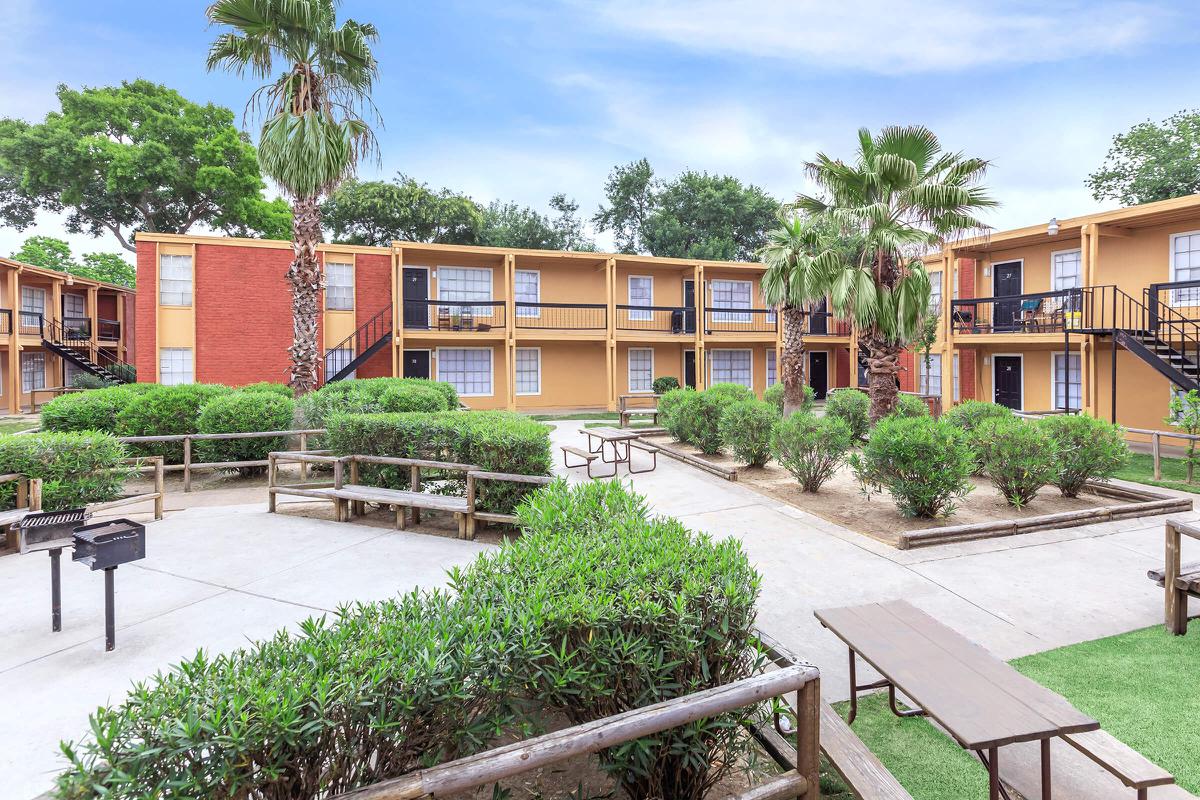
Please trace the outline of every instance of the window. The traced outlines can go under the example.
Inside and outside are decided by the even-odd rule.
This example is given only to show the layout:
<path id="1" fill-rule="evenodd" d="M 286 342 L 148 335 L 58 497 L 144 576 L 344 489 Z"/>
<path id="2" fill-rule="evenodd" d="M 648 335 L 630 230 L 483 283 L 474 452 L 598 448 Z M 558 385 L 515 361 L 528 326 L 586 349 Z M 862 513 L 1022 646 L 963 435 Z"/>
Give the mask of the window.
<path id="1" fill-rule="evenodd" d="M 492 270 L 486 268 L 448 267 L 438 266 L 437 274 L 438 299 L 450 301 L 492 301 Z M 492 316 L 492 306 L 475 306 L 473 310 L 474 316 Z M 463 306 L 452 306 L 450 312 L 462 311 Z"/>
<path id="2" fill-rule="evenodd" d="M 751 309 L 752 281 L 721 280 L 710 281 L 711 307 L 717 309 Z M 712 318 L 714 322 L 726 322 L 747 323 L 751 322 L 751 313 L 741 313 L 716 312 Z"/>
<path id="3" fill-rule="evenodd" d="M 62 296 L 64 319 L 77 318 L 81 319 L 87 317 L 85 298 L 81 295 L 64 293 Z"/>
<path id="4" fill-rule="evenodd" d="M 1064 370 L 1064 353 L 1053 353 L 1054 384 L 1054 409 L 1080 409 L 1082 404 L 1080 355 L 1076 354 L 1071 354 L 1067 363 L 1067 370 Z"/>
<path id="5" fill-rule="evenodd" d="M 354 265 L 350 263 L 331 261 L 327 259 L 325 263 L 326 296 L 326 310 L 354 310 Z"/>
<path id="6" fill-rule="evenodd" d="M 631 348 L 628 352 L 628 380 L 630 392 L 651 392 L 653 388 L 653 349 L 647 348 Z"/>
<path id="7" fill-rule="evenodd" d="M 629 276 L 629 306 L 653 306 L 653 278 L 648 276 Z M 630 310 L 628 319 L 632 321 L 650 321 L 652 317 L 652 312 L 648 310 L 644 311 L 634 311 Z"/>
<path id="8" fill-rule="evenodd" d="M 752 359 L 750 350 L 710 350 L 710 385 L 718 383 L 733 383 L 752 388 Z"/>
<path id="9" fill-rule="evenodd" d="M 45 315 L 46 293 L 45 289 L 30 287 L 22 287 L 20 292 L 21 302 L 19 326 L 23 328 L 40 328 Z"/>
<path id="10" fill-rule="evenodd" d="M 959 402 L 961 398 L 960 371 L 960 354 L 956 352 L 953 356 L 953 369 L 952 373 L 953 387 L 953 402 Z"/>
<path id="11" fill-rule="evenodd" d="M 519 395 L 536 395 L 540 394 L 541 365 L 540 360 L 541 348 L 517 348 L 515 366 L 516 370 L 515 387 L 515 393 Z"/>
<path id="12" fill-rule="evenodd" d="M 959 299 L 959 269 L 955 267 L 952 278 L 952 299 Z"/>
<path id="13" fill-rule="evenodd" d="M 193 354 L 191 348 L 161 348 L 160 353 L 160 384 L 167 385 L 188 384 L 194 382 Z"/>
<path id="14" fill-rule="evenodd" d="M 1063 251 L 1052 253 L 1052 290 L 1056 291 L 1077 288 L 1081 285 L 1081 250 Z"/>
<path id="15" fill-rule="evenodd" d="M 45 388 L 45 354 L 40 352 L 25 352 L 21 354 L 20 365 L 21 369 L 22 391 L 28 393 L 36 389 Z"/>
<path id="16" fill-rule="evenodd" d="M 1176 282 L 1200 280 L 1200 231 L 1175 235 L 1171 237 L 1171 281 Z M 1200 305 L 1200 287 L 1186 287 L 1171 291 L 1171 305 Z"/>
<path id="17" fill-rule="evenodd" d="M 63 360 L 64 372 L 64 381 L 63 385 L 69 387 L 73 385 L 74 378 L 87 372 L 70 361 Z"/>
<path id="18" fill-rule="evenodd" d="M 514 274 L 514 301 L 519 304 L 523 303 L 536 304 L 540 303 L 540 272 L 535 270 L 517 270 Z M 531 317 L 535 318 L 540 316 L 540 307 L 518 306 L 515 311 L 517 317 Z"/>
<path id="19" fill-rule="evenodd" d="M 338 372 L 346 367 L 355 357 L 353 349 L 349 348 L 338 348 L 328 351 L 325 355 L 324 372 L 326 381 Z M 356 371 L 352 371 L 343 377 L 347 379 L 352 379 L 356 377 Z"/>
<path id="20" fill-rule="evenodd" d="M 937 354 L 931 354 L 927 365 L 924 353 L 918 352 L 916 356 L 917 374 L 918 378 L 917 385 L 918 394 L 929 395 L 941 395 L 941 357 Z"/>
<path id="21" fill-rule="evenodd" d="M 765 372 L 766 378 L 766 387 L 769 388 L 777 382 L 777 367 L 776 352 L 773 348 L 766 351 L 766 368 Z"/>
<path id="22" fill-rule="evenodd" d="M 942 277 L 943 273 L 940 271 L 933 271 L 928 273 L 930 284 L 930 290 L 929 313 L 934 316 L 939 315 L 941 311 L 942 295 Z"/>
<path id="23" fill-rule="evenodd" d="M 493 392 L 493 368 L 491 348 L 439 348 L 437 352 L 437 362 L 438 380 L 450 383 L 461 396 L 491 396 Z"/>
<path id="24" fill-rule="evenodd" d="M 161 255 L 159 280 L 160 304 L 166 306 L 191 306 L 193 295 L 193 264 L 191 255 Z"/>

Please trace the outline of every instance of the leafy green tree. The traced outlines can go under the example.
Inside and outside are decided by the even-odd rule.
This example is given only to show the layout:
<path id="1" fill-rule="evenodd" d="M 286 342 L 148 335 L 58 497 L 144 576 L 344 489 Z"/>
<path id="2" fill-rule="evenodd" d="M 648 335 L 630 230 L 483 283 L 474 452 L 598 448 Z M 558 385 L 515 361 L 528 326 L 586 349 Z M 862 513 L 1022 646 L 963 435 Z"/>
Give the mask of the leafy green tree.
<path id="1" fill-rule="evenodd" d="M 117 253 L 87 253 L 82 256 L 80 265 L 78 270 L 73 270 L 76 274 L 92 279 L 133 288 L 136 283 L 136 269 Z"/>
<path id="2" fill-rule="evenodd" d="M 1180 111 L 1158 124 L 1148 120 L 1134 126 L 1127 132 L 1116 135 L 1103 165 L 1088 177 L 1086 184 L 1097 201 L 1113 199 L 1127 206 L 1184 196 L 1200 192 L 1200 111 Z"/>
<path id="3" fill-rule="evenodd" d="M 607 204 L 601 206 L 593 220 L 599 231 L 612 231 L 621 253 L 648 253 L 656 256 L 753 261 L 759 249 L 767 243 L 767 231 L 775 226 L 779 203 L 756 186 L 743 184 L 738 178 L 688 171 L 670 181 L 656 180 L 648 161 L 642 160 L 614 168 L 605 185 Z"/>
<path id="4" fill-rule="evenodd" d="M 950 238 L 987 227 L 974 215 L 996 204 L 979 184 L 989 163 L 943 150 L 935 134 L 921 126 L 892 126 L 873 136 L 868 129 L 860 129 L 858 153 L 852 164 L 819 153 L 807 169 L 823 193 L 822 197 L 800 195 L 796 205 L 804 212 L 824 216 L 844 234 L 862 240 L 856 256 L 847 260 L 842 249 L 830 247 L 815 258 L 819 270 L 830 273 L 833 310 L 856 323 L 860 342 L 867 349 L 871 421 L 875 422 L 891 414 L 896 405 L 899 356 L 905 346 L 919 335 L 930 304 L 930 282 L 919 258 L 924 251 L 941 247 Z"/>
<path id="5" fill-rule="evenodd" d="M 242 76 L 248 69 L 257 78 L 268 82 L 253 94 L 249 107 L 262 108 L 265 114 L 259 137 L 258 161 L 262 171 L 281 187 L 292 203 L 292 241 L 295 257 L 287 275 L 292 291 L 294 332 L 289 354 L 292 364 L 289 384 L 299 396 L 315 388 L 321 355 L 317 334 L 321 277 L 316 248 L 322 239 L 321 201 L 354 174 L 359 158 L 373 151 L 375 136 L 359 112 L 370 103 L 370 91 L 379 70 L 370 46 L 379 38 L 375 25 L 346 20 L 339 26 L 336 17 L 337 3 L 330 0 L 216 0 L 206 10 L 210 23 L 226 28 L 212 43 L 206 64 L 210 70 L 223 68 Z"/>
<path id="6" fill-rule="evenodd" d="M 134 288 L 136 275 L 135 268 L 117 253 L 86 253 L 76 262 L 68 242 L 53 237 L 31 236 L 26 239 L 20 249 L 12 254 L 12 258 L 23 263 L 91 279 Z"/>
<path id="7" fill-rule="evenodd" d="M 481 245 L 529 249 L 566 250 L 595 250 L 595 245 L 585 234 L 582 220 L 577 217 L 578 204 L 559 193 L 551 199 L 550 207 L 559 213 L 554 219 L 531 208 L 494 201 L 484 209 L 479 239 Z"/>
<path id="8" fill-rule="evenodd" d="M 322 209 L 325 222 L 336 241 L 366 245 L 385 246 L 394 241 L 429 242 L 451 244 L 477 244 L 483 224 L 483 210 L 470 198 L 445 189 L 437 190 L 400 173 L 391 181 L 355 181 L 345 183 L 332 193 Z"/>
<path id="9" fill-rule="evenodd" d="M 1185 433 L 1194 436 L 1200 434 L 1200 393 L 1195 390 L 1189 390 L 1185 393 L 1173 393 L 1169 405 L 1169 414 L 1164 421 L 1180 429 Z M 1195 439 L 1189 439 L 1187 443 L 1186 458 L 1186 483 L 1193 483 L 1194 469 L 1197 456 L 1197 444 Z"/>
<path id="10" fill-rule="evenodd" d="M 32 224 L 36 211 L 66 212 L 66 228 L 70 233 L 112 234 L 126 250 L 134 251 L 133 234 L 137 230 L 184 233 L 199 223 L 230 231 L 247 226 L 248 216 L 260 202 L 264 186 L 250 142 L 234 127 L 232 111 L 215 105 L 191 103 L 175 91 L 143 79 L 117 86 L 74 90 L 60 85 L 57 94 L 62 110 L 49 113 L 43 122 L 34 125 L 11 119 L 0 121 L 0 222 L 22 230 Z"/>

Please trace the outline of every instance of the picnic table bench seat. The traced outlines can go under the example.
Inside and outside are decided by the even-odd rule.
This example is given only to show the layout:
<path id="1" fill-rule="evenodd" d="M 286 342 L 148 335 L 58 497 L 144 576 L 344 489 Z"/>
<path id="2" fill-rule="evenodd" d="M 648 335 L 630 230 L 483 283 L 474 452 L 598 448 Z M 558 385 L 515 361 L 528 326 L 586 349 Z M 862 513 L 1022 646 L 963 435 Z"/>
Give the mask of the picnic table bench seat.
<path id="1" fill-rule="evenodd" d="M 1167 772 L 1106 732 L 1096 731 L 1083 734 L 1072 734 L 1051 743 L 1053 762 L 1052 784 L 1054 800 L 1196 800 L 1195 796 L 1172 782 L 1162 782 L 1171 777 Z M 1022 743 L 1002 747 L 1000 775 L 1004 783 L 1025 797 L 1040 798 L 1041 774 L 1040 752 L 1035 743 Z"/>
<path id="2" fill-rule="evenodd" d="M 823 753 L 847 786 L 858 800 L 912 800 L 911 796 L 833 708 L 822 700 L 820 712 L 820 745 Z"/>
<path id="3" fill-rule="evenodd" d="M 1168 519 L 1165 523 L 1164 567 L 1160 569 L 1152 569 L 1147 572 L 1148 577 L 1164 590 L 1165 624 L 1169 632 L 1183 636 L 1187 630 L 1189 597 L 1200 598 L 1200 563 L 1182 564 L 1183 537 L 1200 540 L 1200 524 Z"/>
<path id="4" fill-rule="evenodd" d="M 1200 593 L 1200 562 L 1181 565 L 1179 574 L 1174 583 L 1175 587 L 1191 594 Z M 1165 568 L 1147 570 L 1147 576 L 1159 586 L 1165 588 Z"/>

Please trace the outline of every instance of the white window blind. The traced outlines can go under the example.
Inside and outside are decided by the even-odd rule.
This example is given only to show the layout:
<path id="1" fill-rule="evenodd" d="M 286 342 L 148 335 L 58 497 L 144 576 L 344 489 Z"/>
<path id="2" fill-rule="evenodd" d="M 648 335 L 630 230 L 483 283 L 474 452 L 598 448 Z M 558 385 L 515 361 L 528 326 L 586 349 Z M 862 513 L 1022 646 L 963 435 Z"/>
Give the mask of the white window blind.
<path id="1" fill-rule="evenodd" d="M 629 276 L 629 306 L 653 306 L 653 278 L 648 276 Z M 648 310 L 644 311 L 638 311 L 630 310 L 628 319 L 634 321 L 650 321 L 652 317 L 652 312 Z"/>
<path id="2" fill-rule="evenodd" d="M 65 318 L 86 318 L 86 303 L 85 299 L 82 295 L 65 293 L 62 295 L 63 309 L 63 314 Z"/>
<path id="3" fill-rule="evenodd" d="M 928 367 L 923 353 L 918 352 L 916 356 L 918 379 L 918 393 L 941 395 L 941 357 L 935 354 L 930 357 Z"/>
<path id="4" fill-rule="evenodd" d="M 522 395 L 536 395 L 540 394 L 541 365 L 540 360 L 541 352 L 540 348 L 517 348 L 515 366 L 516 377 L 515 382 L 515 393 Z"/>
<path id="5" fill-rule="evenodd" d="M 955 353 L 953 357 L 953 372 L 952 376 L 953 382 L 953 401 L 958 403 L 961 399 L 960 370 L 960 353 Z"/>
<path id="6" fill-rule="evenodd" d="M 1081 250 L 1076 250 L 1052 253 L 1052 287 L 1054 291 L 1077 288 L 1081 285 Z"/>
<path id="7" fill-rule="evenodd" d="M 711 301 L 713 309 L 751 309 L 752 282 L 748 281 L 722 280 L 712 280 L 710 284 Z M 714 312 L 712 319 L 716 322 L 750 323 L 752 314 L 746 313 Z"/>
<path id="8" fill-rule="evenodd" d="M 191 348 L 161 348 L 160 353 L 160 384 L 167 385 L 189 384 L 194 382 L 193 355 Z"/>
<path id="9" fill-rule="evenodd" d="M 438 365 L 438 379 L 450 383 L 461 396 L 489 396 L 493 394 L 492 355 L 491 349 L 461 348 L 442 348 L 437 351 Z"/>
<path id="10" fill-rule="evenodd" d="M 540 303 L 540 272 L 533 270 L 517 270 L 514 274 L 514 299 L 516 303 L 528 303 L 535 304 Z M 540 307 L 518 306 L 515 311 L 516 316 L 535 318 L 540 316 Z"/>
<path id="11" fill-rule="evenodd" d="M 1064 370 L 1064 355 L 1056 352 L 1053 356 L 1054 362 L 1054 409 L 1078 409 L 1082 407 L 1081 374 L 1080 358 L 1078 354 L 1071 354 Z"/>
<path id="12" fill-rule="evenodd" d="M 628 352 L 628 379 L 630 392 L 651 392 L 653 387 L 653 350 L 649 348 L 631 348 Z"/>
<path id="13" fill-rule="evenodd" d="M 933 271 L 928 273 L 931 291 L 930 293 L 929 312 L 932 316 L 940 314 L 943 294 L 942 291 L 942 277 L 943 273 L 940 271 Z"/>
<path id="14" fill-rule="evenodd" d="M 20 365 L 21 369 L 22 391 L 27 393 L 37 389 L 45 388 L 45 353 L 39 353 L 26 352 L 21 354 Z"/>
<path id="15" fill-rule="evenodd" d="M 354 351 L 350 348 L 336 348 L 327 352 L 325 356 L 325 381 L 348 365 L 354 358 Z M 343 378 L 348 379 L 355 378 L 356 371 L 352 371 Z"/>
<path id="16" fill-rule="evenodd" d="M 766 386 L 768 388 L 777 382 L 777 367 L 776 352 L 773 348 L 766 351 L 766 368 L 765 372 L 766 378 Z"/>
<path id="17" fill-rule="evenodd" d="M 354 267 L 352 263 L 347 263 L 327 260 L 325 264 L 326 294 L 326 309 L 331 310 L 354 310 Z"/>
<path id="18" fill-rule="evenodd" d="M 484 268 L 454 267 L 438 266 L 437 274 L 438 300 L 463 302 L 474 301 L 492 301 L 492 270 Z M 492 315 L 492 306 L 486 305 L 473 307 L 473 313 L 476 317 Z M 451 313 L 461 311 L 463 307 L 458 305 L 449 307 Z"/>
<path id="19" fill-rule="evenodd" d="M 752 359 L 750 350 L 710 350 L 710 385 L 718 383 L 733 383 L 752 388 Z"/>
<path id="20" fill-rule="evenodd" d="M 167 306 L 191 306 L 193 299 L 193 271 L 192 257 L 188 255 L 161 255 L 159 280 L 160 304 Z"/>

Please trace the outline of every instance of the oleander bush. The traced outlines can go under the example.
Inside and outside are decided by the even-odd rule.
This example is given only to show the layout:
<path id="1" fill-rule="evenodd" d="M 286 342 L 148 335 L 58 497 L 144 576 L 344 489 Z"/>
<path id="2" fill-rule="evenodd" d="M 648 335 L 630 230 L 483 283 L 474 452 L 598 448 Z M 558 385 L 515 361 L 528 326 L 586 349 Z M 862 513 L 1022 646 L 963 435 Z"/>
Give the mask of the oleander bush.
<path id="1" fill-rule="evenodd" d="M 993 419 L 1010 419 L 1014 418 L 1012 410 L 1002 405 L 995 403 L 969 399 L 963 401 L 944 412 L 941 417 L 946 422 L 966 432 L 972 431 L 985 421 Z"/>
<path id="2" fill-rule="evenodd" d="M 974 488 L 969 478 L 974 468 L 974 454 L 958 428 L 931 417 L 902 417 L 888 416 L 877 423 L 861 453 L 851 454 L 849 462 L 865 494 L 870 495 L 886 489 L 902 514 L 912 517 L 949 517 L 957 507 L 958 502 Z"/>
<path id="3" fill-rule="evenodd" d="M 252 390 L 240 390 L 212 398 L 201 409 L 197 423 L 197 433 L 235 433 L 292 430 L 294 421 L 294 402 L 291 398 L 272 391 Z M 199 440 L 194 443 L 194 459 L 203 462 L 233 462 L 265 460 L 270 452 L 288 449 L 288 437 L 282 436 L 266 438 L 249 438 L 222 440 Z M 263 473 L 266 467 L 241 467 L 236 470 L 244 476 Z"/>
<path id="4" fill-rule="evenodd" d="M 561 481 L 526 499 L 517 510 L 524 536 L 452 573 L 451 588 L 467 607 L 526 609 L 538 620 L 539 659 L 518 670 L 529 695 L 563 713 L 572 723 L 579 724 L 740 680 L 764 669 L 752 639 L 760 580 L 737 540 L 694 533 L 672 518 L 649 518 L 644 500 L 616 481 L 570 486 Z M 600 763 L 630 798 L 697 800 L 725 776 L 745 765 L 750 743 L 742 723 L 753 709 L 712 717 L 599 753 Z"/>
<path id="5" fill-rule="evenodd" d="M 117 415 L 117 434 L 121 436 L 152 436 L 197 433 L 201 409 L 211 399 L 232 392 L 229 387 L 217 384 L 180 384 L 140 393 Z M 130 446 L 135 453 L 141 455 L 161 456 L 169 463 L 181 463 L 183 459 L 183 442 L 148 442 Z"/>
<path id="6" fill-rule="evenodd" d="M 784 392 L 784 386 L 780 381 L 764 390 L 764 401 L 772 404 L 777 409 L 777 414 L 782 415 L 785 403 Z M 802 387 L 803 393 L 803 400 L 799 410 L 810 414 L 815 406 L 815 392 L 811 386 L 806 385 Z"/>
<path id="7" fill-rule="evenodd" d="M 125 447 L 110 434 L 94 431 L 69 431 L 0 436 L 0 473 L 18 473 L 43 480 L 42 491 L 43 510 L 52 511 L 112 500 L 121 496 L 125 480 L 131 475 L 131 469 L 120 462 L 129 456 Z M 15 507 L 15 484 L 0 484 L 0 501 L 5 509 Z"/>
<path id="8" fill-rule="evenodd" d="M 115 385 L 105 378 L 85 372 L 79 372 L 71 379 L 70 386 L 71 388 L 88 390 L 104 388 Z"/>
<path id="9" fill-rule="evenodd" d="M 1047 433 L 1053 443 L 1055 454 L 1055 474 L 1050 482 L 1057 486 L 1063 496 L 1075 498 L 1089 480 L 1105 482 L 1129 460 L 1131 454 L 1122 427 L 1087 415 L 1051 415 L 1035 423 Z"/>
<path id="10" fill-rule="evenodd" d="M 750 399 L 732 392 L 706 390 L 694 393 L 681 410 L 685 418 L 683 424 L 686 438 L 683 440 L 695 446 L 704 454 L 713 455 L 721 452 L 723 441 L 720 429 L 720 422 L 725 409 L 738 402 Z"/>
<path id="11" fill-rule="evenodd" d="M 91 715 L 91 738 L 62 746 L 70 765 L 57 779 L 57 796 L 63 800 L 145 800 L 149 798 L 224 798 L 318 800 L 481 750 L 493 742 L 498 731 L 512 729 L 518 718 L 513 707 L 518 667 L 536 660 L 537 629 L 527 607 L 471 607 L 438 590 L 341 608 L 335 616 L 311 618 L 299 624 L 295 636 L 287 631 L 227 654 L 211 655 L 202 650 L 174 668 L 134 684 L 126 701 L 100 708 Z"/>
<path id="12" fill-rule="evenodd" d="M 432 413 L 335 414 L 328 419 L 327 446 L 339 455 L 358 454 L 434 460 L 475 465 L 484 470 L 530 475 L 548 475 L 552 462 L 548 427 L 523 415 L 498 411 L 476 411 L 468 413 L 445 411 Z M 509 514 L 524 495 L 537 489 L 530 485 L 485 481 L 479 483 L 477 501 L 482 510 Z M 363 466 L 361 474 L 362 482 L 394 488 L 408 489 L 408 470 L 389 467 Z M 465 490 L 460 475 L 449 474 L 440 483 L 444 492 L 461 494 Z"/>
<path id="13" fill-rule="evenodd" d="M 657 406 L 659 410 L 659 419 L 661 423 L 674 438 L 682 442 L 686 442 L 687 431 L 688 405 L 698 392 L 688 388 L 677 388 L 666 391 L 659 399 Z"/>
<path id="14" fill-rule="evenodd" d="M 140 384 L 127 384 L 64 394 L 54 398 L 41 407 L 41 428 L 51 431 L 78 431 L 91 430 L 115 433 L 118 427 L 117 416 L 145 391 L 133 388 Z"/>
<path id="15" fill-rule="evenodd" d="M 993 419 L 980 425 L 978 431 L 986 442 L 984 471 L 1012 507 L 1022 508 L 1035 498 L 1039 489 L 1054 480 L 1057 474 L 1054 441 L 1045 429 L 1031 422 L 1015 418 L 1010 420 Z"/>
<path id="16" fill-rule="evenodd" d="M 830 479 L 844 462 L 854 440 L 850 428 L 842 418 L 828 416 L 819 418 L 807 413 L 798 412 L 779 421 L 772 440 L 772 452 L 776 461 L 796 478 L 804 492 L 818 492 L 821 486 Z"/>
<path id="17" fill-rule="evenodd" d="M 716 383 L 711 386 L 706 388 L 703 393 L 720 398 L 726 402 L 734 402 L 755 399 L 754 392 L 749 388 L 740 384 L 728 383 Z"/>
<path id="18" fill-rule="evenodd" d="M 263 392 L 275 394 L 286 397 L 290 399 L 294 397 L 294 393 L 292 389 L 285 384 L 267 381 L 263 381 L 238 387 L 236 390 L 242 392 Z"/>
<path id="19" fill-rule="evenodd" d="M 413 384 L 400 384 L 386 388 L 379 396 L 379 404 L 381 411 L 388 413 L 417 412 L 433 412 L 450 410 L 445 394 L 437 389 L 431 382 Z"/>
<path id="20" fill-rule="evenodd" d="M 870 429 L 869 413 L 870 401 L 868 394 L 857 389 L 843 388 L 831 393 L 828 397 L 825 404 L 825 416 L 838 418 L 845 422 L 850 429 L 855 440 L 863 440 Z"/>
<path id="21" fill-rule="evenodd" d="M 652 390 L 654 394 L 662 395 L 671 390 L 680 388 L 679 380 L 675 377 L 671 376 L 660 376 L 652 381 Z"/>
<path id="22" fill-rule="evenodd" d="M 335 413 L 369 413 L 456 409 L 459 405 L 459 399 L 454 387 L 447 383 L 415 378 L 368 378 L 343 380 L 327 384 L 316 391 L 308 393 L 297 400 L 300 418 L 306 428 L 325 428 L 329 417 Z M 443 403 L 430 400 L 429 389 L 441 395 Z M 388 397 L 389 407 L 385 407 L 384 395 Z"/>
<path id="23" fill-rule="evenodd" d="M 896 400 L 896 404 L 891 415 L 901 417 L 916 417 L 929 416 L 930 412 L 928 404 L 922 398 L 909 394 L 898 394 Z"/>
<path id="24" fill-rule="evenodd" d="M 756 400 L 744 400 L 729 404 L 722 412 L 719 423 L 720 438 L 737 459 L 749 466 L 761 467 L 769 460 L 771 453 L 771 439 L 774 428 L 779 419 L 774 407 L 768 403 Z"/>

